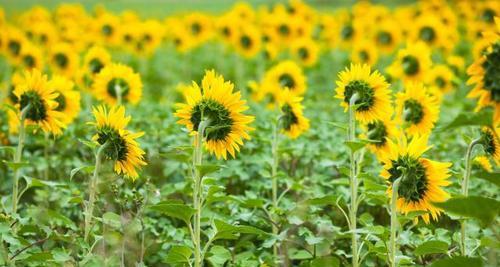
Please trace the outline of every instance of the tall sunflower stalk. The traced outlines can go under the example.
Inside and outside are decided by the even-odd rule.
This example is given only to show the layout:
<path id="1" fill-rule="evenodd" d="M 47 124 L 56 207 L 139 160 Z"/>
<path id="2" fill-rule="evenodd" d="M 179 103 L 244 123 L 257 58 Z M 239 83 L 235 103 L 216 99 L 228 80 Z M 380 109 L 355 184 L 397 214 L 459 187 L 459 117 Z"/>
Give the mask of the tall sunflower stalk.
<path id="1" fill-rule="evenodd" d="M 272 201 L 273 209 L 276 211 L 278 207 L 278 185 L 277 174 L 279 162 L 279 132 L 280 128 L 281 114 L 277 119 L 275 124 L 273 128 L 272 151 L 272 165 L 271 169 L 272 187 Z M 278 235 L 278 229 L 275 220 L 276 215 L 270 218 L 272 221 L 272 231 L 273 235 Z M 278 247 L 275 242 L 273 245 L 273 255 L 275 259 L 278 257 Z"/>
<path id="2" fill-rule="evenodd" d="M 21 163 L 22 157 L 22 153 L 24 145 L 25 139 L 25 124 L 26 116 L 29 111 L 31 107 L 31 104 L 29 104 L 23 108 L 19 116 L 20 120 L 19 121 L 19 134 L 18 143 L 14 157 L 14 163 L 18 164 Z M 19 184 L 20 168 L 16 167 L 14 175 L 12 199 L 12 213 L 13 215 L 17 214 Z"/>
<path id="3" fill-rule="evenodd" d="M 358 247 L 357 243 L 358 239 L 356 232 L 357 228 L 357 211 L 358 205 L 357 201 L 358 193 L 358 186 L 359 184 L 357 178 L 358 173 L 357 166 L 357 155 L 356 151 L 352 150 L 350 152 L 350 169 L 349 176 L 350 184 L 351 202 L 349 208 L 349 228 L 351 232 L 351 236 L 352 262 L 352 266 L 357 267 L 359 263 Z M 349 125 L 347 141 L 351 142 L 355 141 L 355 117 L 354 119 L 355 104 L 358 99 L 358 94 L 356 93 L 351 96 L 349 103 Z"/>

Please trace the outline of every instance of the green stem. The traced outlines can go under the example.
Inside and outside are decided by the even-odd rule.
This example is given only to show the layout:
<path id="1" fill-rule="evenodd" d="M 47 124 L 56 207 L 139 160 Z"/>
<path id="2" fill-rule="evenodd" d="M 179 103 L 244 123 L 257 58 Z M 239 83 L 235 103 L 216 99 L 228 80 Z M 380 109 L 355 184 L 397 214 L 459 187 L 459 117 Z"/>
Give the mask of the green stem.
<path id="1" fill-rule="evenodd" d="M 122 103 L 122 92 L 121 88 L 117 83 L 114 88 L 115 89 L 115 93 L 117 98 L 117 105 L 121 105 Z"/>
<path id="2" fill-rule="evenodd" d="M 279 128 L 281 117 L 277 121 L 273 128 L 272 151 L 272 156 L 273 158 L 271 171 L 272 187 L 272 202 L 274 211 L 276 211 L 278 207 L 278 187 L 277 172 L 279 161 L 278 147 L 279 145 L 279 134 L 280 126 Z M 278 257 L 278 246 L 275 242 L 273 245 L 273 253 L 274 259 L 279 262 Z M 278 229 L 276 224 L 272 222 L 272 231 L 273 235 L 278 235 Z M 271 221 L 275 222 L 277 216 L 272 216 Z"/>
<path id="3" fill-rule="evenodd" d="M 351 232 L 351 237 L 352 263 L 352 267 L 358 267 L 359 262 L 358 247 L 358 243 L 356 231 L 357 229 L 357 209 L 358 205 L 357 200 L 358 188 L 357 173 L 356 152 L 351 150 L 350 153 L 350 183 L 351 201 L 349 211 L 349 215 L 350 223 L 349 227 Z M 355 141 L 355 130 L 354 105 L 358 98 L 358 94 L 356 93 L 350 98 L 349 105 L 349 120 L 348 141 Z"/>
<path id="4" fill-rule="evenodd" d="M 96 160 L 93 175 L 89 183 L 89 199 L 87 204 L 85 207 L 85 212 L 84 239 L 87 243 L 91 227 L 91 224 L 95 202 L 97 185 L 98 184 L 99 172 L 101 166 L 103 153 L 108 144 L 107 142 L 100 146 L 95 156 Z"/>
<path id="5" fill-rule="evenodd" d="M 45 134 L 45 141 L 44 152 L 44 156 L 46 163 L 46 167 L 44 171 L 44 176 L 45 180 L 48 180 L 49 176 L 50 165 L 49 154 L 50 143 L 49 134 L 47 131 Z"/>
<path id="6" fill-rule="evenodd" d="M 14 163 L 20 163 L 22 159 L 22 152 L 24 145 L 26 132 L 25 134 L 25 121 L 27 114 L 31 107 L 31 104 L 29 104 L 21 110 L 20 116 L 19 133 L 18 144 L 14 158 Z M 17 214 L 18 203 L 19 199 L 18 200 L 19 186 L 19 178 L 21 173 L 18 165 L 16 167 L 14 174 L 13 186 L 12 201 L 12 214 L 13 216 Z"/>
<path id="7" fill-rule="evenodd" d="M 392 187 L 391 208 L 390 210 L 391 214 L 390 237 L 390 250 L 388 251 L 390 258 L 389 262 L 391 267 L 395 267 L 396 265 L 396 253 L 397 255 L 396 246 L 396 240 L 398 224 L 397 211 L 397 205 L 399 184 L 402 178 L 397 178 L 393 183 Z"/>
<path id="8" fill-rule="evenodd" d="M 465 161 L 465 166 L 464 177 L 462 181 L 462 195 L 467 196 L 468 196 L 468 188 L 469 180 L 471 172 L 471 158 L 473 149 L 476 145 L 480 143 L 480 139 L 474 139 L 469 145 L 466 152 Z M 466 250 L 466 245 L 465 241 L 466 237 L 466 223 L 465 218 L 462 218 L 462 220 L 460 220 L 461 230 L 460 250 L 462 256 L 466 256 L 467 251 Z"/>
<path id="9" fill-rule="evenodd" d="M 193 159 L 194 175 L 193 179 L 194 184 L 193 191 L 193 205 L 196 212 L 194 218 L 194 234 L 193 238 L 195 262 L 194 265 L 196 267 L 201 267 L 203 262 L 201 255 L 201 226 L 202 184 L 202 178 L 198 170 L 197 166 L 200 166 L 202 163 L 203 149 L 203 141 L 204 137 L 205 129 L 209 126 L 210 120 L 206 119 L 202 119 L 198 127 L 198 133 L 197 133 Z"/>

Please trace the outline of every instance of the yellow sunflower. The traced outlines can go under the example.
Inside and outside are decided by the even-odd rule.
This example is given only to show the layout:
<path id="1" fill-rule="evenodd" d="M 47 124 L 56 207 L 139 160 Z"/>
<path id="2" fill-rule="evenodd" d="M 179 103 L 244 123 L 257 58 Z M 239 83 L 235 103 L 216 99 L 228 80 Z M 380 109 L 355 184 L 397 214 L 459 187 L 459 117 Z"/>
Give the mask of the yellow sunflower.
<path id="1" fill-rule="evenodd" d="M 105 48 L 98 46 L 92 46 L 87 52 L 84 57 L 83 64 L 81 71 L 81 77 L 82 81 L 86 87 L 91 86 L 94 78 L 103 68 L 111 62 L 111 57 L 109 53 Z"/>
<path id="2" fill-rule="evenodd" d="M 264 45 L 263 53 L 265 61 L 274 61 L 277 57 L 279 53 L 279 50 L 276 44 L 268 43 Z"/>
<path id="3" fill-rule="evenodd" d="M 372 66 L 376 64 L 378 60 L 378 52 L 376 46 L 368 40 L 364 39 L 366 40 L 360 40 L 353 45 L 353 50 L 352 48 L 350 58 L 353 63 L 357 63 L 366 64 Z"/>
<path id="4" fill-rule="evenodd" d="M 489 159 L 485 156 L 476 156 L 473 160 L 472 165 L 473 163 L 473 166 L 481 170 L 488 172 L 492 172 L 493 168 Z"/>
<path id="5" fill-rule="evenodd" d="M 434 127 L 439 115 L 439 103 L 436 98 L 431 96 L 428 92 L 428 89 L 421 83 L 406 83 L 404 92 L 397 93 L 396 98 L 396 122 L 403 125 L 406 131 L 410 135 L 428 135 Z"/>
<path id="6" fill-rule="evenodd" d="M 496 126 L 494 130 L 492 127 L 484 126 L 481 130 L 481 135 L 479 143 L 482 145 L 484 150 L 487 154 L 487 155 L 491 156 L 497 165 L 499 165 L 500 161 L 500 142 L 499 137 L 500 127 Z"/>
<path id="7" fill-rule="evenodd" d="M 315 41 L 310 38 L 300 38 L 293 42 L 291 46 L 291 51 L 293 56 L 303 65 L 307 67 L 313 66 L 317 63 L 318 59 L 319 51 L 319 46 Z"/>
<path id="8" fill-rule="evenodd" d="M 72 89 L 74 89 L 74 83 L 70 80 L 63 76 L 55 75 L 49 81 L 47 85 L 50 89 L 59 94 L 55 100 L 58 104 L 55 110 L 56 110 L 65 114 L 64 119 L 61 120 L 66 125 L 71 123 L 78 115 L 80 111 L 80 92 Z"/>
<path id="9" fill-rule="evenodd" d="M 117 63 L 111 63 L 104 67 L 96 76 L 93 85 L 93 91 L 98 99 L 104 101 L 110 105 L 115 105 L 119 102 L 123 103 L 128 102 L 136 105 L 140 100 L 142 95 L 142 84 L 140 75 L 134 72 L 133 69 L 125 65 Z"/>
<path id="10" fill-rule="evenodd" d="M 432 63 L 431 58 L 431 54 L 430 50 L 426 44 L 422 42 L 418 42 L 414 44 L 409 43 L 406 48 L 402 49 L 398 51 L 397 57 L 393 63 L 388 67 L 387 71 L 392 77 L 396 78 L 400 78 L 404 81 L 424 81 L 426 76 L 430 69 Z"/>
<path id="11" fill-rule="evenodd" d="M 261 35 L 257 28 L 253 26 L 244 26 L 239 29 L 233 36 L 234 36 L 233 44 L 237 51 L 246 58 L 251 58 L 255 56 L 261 49 L 262 44 L 261 43 Z"/>
<path id="12" fill-rule="evenodd" d="M 302 68 L 293 61 L 287 60 L 288 61 L 283 61 L 274 66 L 265 73 L 262 83 L 265 86 L 271 88 L 280 88 L 282 89 L 287 88 L 295 94 L 298 95 L 303 95 L 306 90 L 306 77 L 303 72 Z"/>
<path id="13" fill-rule="evenodd" d="M 209 16 L 198 12 L 194 12 L 187 15 L 184 19 L 185 26 L 187 27 L 187 34 L 191 37 L 190 40 L 194 42 L 194 46 L 204 42 L 211 38 L 213 33 L 213 25 L 212 20 Z"/>
<path id="14" fill-rule="evenodd" d="M 218 18 L 215 23 L 215 26 L 217 30 L 218 36 L 223 41 L 227 43 L 231 43 L 234 39 L 239 27 L 240 22 L 235 16 L 229 15 L 225 15 Z"/>
<path id="15" fill-rule="evenodd" d="M 372 72 L 370 66 L 358 64 L 351 64 L 350 67 L 339 73 L 336 83 L 336 97 L 342 101 L 341 104 L 347 112 L 349 106 L 349 102 L 355 94 L 357 97 L 355 103 L 357 106 L 355 113 L 356 118 L 362 122 L 365 123 L 378 119 L 387 118 L 391 117 L 392 111 L 389 86 L 384 77 L 376 70 Z"/>
<path id="16" fill-rule="evenodd" d="M 107 159 L 114 161 L 114 171 L 118 174 L 122 174 L 134 180 L 138 177 L 137 169 L 148 164 L 144 160 L 144 156 L 145 152 L 141 149 L 136 139 L 142 136 L 144 132 L 133 133 L 125 129 L 131 119 L 130 116 L 125 117 L 125 108 L 122 106 L 114 106 L 108 111 L 104 105 L 92 109 L 95 121 L 90 124 L 95 125 L 97 132 L 93 137 L 93 141 L 101 145 L 107 144 L 103 152 Z"/>
<path id="17" fill-rule="evenodd" d="M 261 83 L 259 83 L 255 81 L 249 81 L 248 83 L 248 87 L 250 90 L 252 94 L 252 99 L 257 102 L 264 102 L 264 103 L 268 109 L 273 109 L 277 107 L 280 91 L 282 91 L 282 89 L 280 88 L 274 87 Z"/>
<path id="18" fill-rule="evenodd" d="M 186 103 L 181 103 L 177 104 L 177 110 L 175 114 L 180 119 L 178 123 L 186 126 L 189 131 L 194 134 L 203 120 L 208 120 L 209 124 L 206 131 L 205 136 L 206 141 L 205 145 L 208 150 L 218 158 L 222 158 L 227 159 L 227 152 L 234 158 L 235 154 L 243 143 L 243 139 L 251 139 L 247 132 L 253 129 L 247 125 L 254 120 L 254 117 L 243 114 L 243 111 L 247 110 L 246 101 L 242 100 L 240 92 L 233 92 L 234 87 L 232 83 L 228 81 L 224 81 L 223 77 L 210 70 L 205 75 L 200 86 L 194 82 L 185 93 Z"/>
<path id="19" fill-rule="evenodd" d="M 45 132 L 50 132 L 57 135 L 62 133 L 62 130 L 65 126 L 63 122 L 65 119 L 65 115 L 57 109 L 58 104 L 56 100 L 59 94 L 49 87 L 46 75 L 43 75 L 38 69 L 34 69 L 30 72 L 25 72 L 23 80 L 15 87 L 14 93 L 18 100 L 15 106 L 20 113 L 25 107 L 29 107 L 26 114 L 26 123 L 29 124 L 37 125 Z"/>
<path id="20" fill-rule="evenodd" d="M 441 65 L 435 65 L 431 70 L 426 78 L 426 81 L 428 85 L 437 87 L 441 92 L 446 93 L 451 91 L 455 86 L 454 82 L 456 78 L 453 72 L 450 68 L 445 65 L 439 64 Z"/>
<path id="21" fill-rule="evenodd" d="M 98 37 L 98 41 L 103 45 L 116 45 L 119 41 L 120 31 L 119 33 L 120 27 L 120 18 L 112 14 L 106 12 L 100 15 L 92 21 L 91 25 L 94 32 L 94 35 Z"/>
<path id="22" fill-rule="evenodd" d="M 22 48 L 28 41 L 23 32 L 17 28 L 10 26 L 8 26 L 1 30 L 5 32 L 5 41 L 4 50 L 7 57 L 10 61 L 16 64 L 20 61 L 20 55 Z"/>
<path id="23" fill-rule="evenodd" d="M 421 157 L 423 153 L 430 148 L 427 144 L 427 136 L 415 136 L 409 143 L 404 136 L 397 143 L 392 140 L 387 141 L 389 146 L 388 153 L 384 153 L 382 158 L 383 168 L 380 175 L 387 180 L 390 185 L 397 179 L 401 178 L 398 190 L 397 210 L 405 214 L 414 211 L 422 211 L 427 212 L 421 216 L 426 223 L 430 223 L 430 217 L 436 221 L 441 210 L 431 203 L 442 202 L 449 198 L 449 194 L 442 188 L 452 183 L 447 179 L 450 177 L 449 170 L 452 164 L 434 161 Z M 388 196 L 392 196 L 392 190 L 390 186 L 387 192 Z"/>
<path id="24" fill-rule="evenodd" d="M 368 145 L 368 148 L 379 158 L 384 154 L 389 153 L 389 146 L 387 140 L 390 139 L 394 139 L 398 137 L 398 130 L 394 121 L 390 118 L 391 116 L 387 118 L 376 119 L 363 125 L 364 133 L 359 137 L 367 139 L 374 142 Z"/>
<path id="25" fill-rule="evenodd" d="M 63 75 L 69 78 L 71 78 L 75 76 L 79 67 L 79 55 L 71 45 L 67 43 L 59 43 L 55 45 L 50 49 L 49 60 L 51 68 L 54 73 Z"/>
<path id="26" fill-rule="evenodd" d="M 426 14 L 418 17 L 415 23 L 414 27 L 410 27 L 410 39 L 415 42 L 422 41 L 430 47 L 437 48 L 443 48 L 446 52 L 453 48 L 454 42 L 450 42 L 449 38 L 449 32 L 447 28 L 440 19 L 440 18 L 433 14 Z"/>
<path id="27" fill-rule="evenodd" d="M 28 70 L 30 70 L 34 68 L 39 69 L 43 69 L 44 67 L 44 58 L 43 51 L 38 47 L 28 42 L 24 45 L 22 47 L 20 54 L 21 62 L 22 66 Z"/>
<path id="28" fill-rule="evenodd" d="M 469 98 L 478 98 L 478 102 L 476 108 L 476 112 L 487 106 L 492 106 L 494 109 L 494 122 L 500 122 L 500 66 L 498 63 L 500 59 L 500 41 L 498 41 L 488 48 L 486 53 L 475 61 L 468 69 L 467 72 L 470 77 L 467 82 L 467 85 L 475 85 L 468 95 Z"/>
<path id="29" fill-rule="evenodd" d="M 280 92 L 279 97 L 279 103 L 282 114 L 280 118 L 280 125 L 283 132 L 292 139 L 296 138 L 309 129 L 309 121 L 303 114 L 303 107 L 301 103 L 303 98 L 295 95 L 288 89 L 285 89 Z"/>

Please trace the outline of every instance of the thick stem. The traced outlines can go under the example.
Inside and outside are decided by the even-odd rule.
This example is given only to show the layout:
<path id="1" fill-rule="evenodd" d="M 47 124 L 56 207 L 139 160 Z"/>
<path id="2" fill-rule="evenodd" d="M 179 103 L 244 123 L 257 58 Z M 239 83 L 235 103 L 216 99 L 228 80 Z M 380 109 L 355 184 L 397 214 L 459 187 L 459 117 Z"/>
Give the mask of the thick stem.
<path id="1" fill-rule="evenodd" d="M 31 104 L 29 104 L 21 110 L 20 115 L 19 133 L 18 144 L 14 158 L 14 163 L 20 163 L 22 159 L 22 151 L 24 146 L 25 138 L 25 122 L 26 116 L 31 107 Z M 19 185 L 20 169 L 17 165 L 14 174 L 13 186 L 12 199 L 12 215 L 16 215 L 17 213 L 18 201 Z"/>
<path id="2" fill-rule="evenodd" d="M 97 185 L 98 184 L 99 172 L 101 165 L 102 158 L 104 151 L 108 144 L 107 142 L 100 146 L 95 156 L 96 160 L 93 175 L 89 183 L 89 198 L 88 202 L 85 207 L 85 212 L 84 239 L 87 243 L 91 227 L 91 224 L 95 202 Z"/>
<path id="3" fill-rule="evenodd" d="M 278 187 L 277 172 L 279 161 L 278 149 L 279 143 L 279 131 L 280 119 L 279 117 L 273 129 L 272 150 L 272 156 L 273 158 L 271 171 L 272 187 L 272 200 L 273 208 L 276 212 L 278 204 Z M 273 255 L 276 260 L 278 257 L 278 246 L 275 242 L 273 245 Z M 274 222 L 272 225 L 272 231 L 273 235 L 278 235 L 278 227 Z M 269 218 L 273 221 L 275 221 L 275 215 L 273 218 Z"/>
<path id="4" fill-rule="evenodd" d="M 351 233 L 351 238 L 352 262 L 352 266 L 357 267 L 359 263 L 358 246 L 356 230 L 357 230 L 357 209 L 358 205 L 357 200 L 358 188 L 357 173 L 356 152 L 351 150 L 350 155 L 350 184 L 351 200 L 349 212 L 350 225 L 349 226 Z M 355 130 L 354 105 L 358 98 L 358 94 L 356 92 L 351 98 L 349 102 L 349 122 L 348 141 L 355 141 Z"/>
<path id="5" fill-rule="evenodd" d="M 473 149 L 480 141 L 480 139 L 474 139 L 469 145 L 466 152 L 465 161 L 465 166 L 464 177 L 462 181 L 462 195 L 467 196 L 468 196 L 468 188 L 469 180 L 471 172 L 471 158 Z M 460 220 L 461 228 L 461 233 L 460 248 L 461 254 L 462 256 L 466 256 L 467 251 L 466 250 L 466 245 L 465 241 L 466 237 L 466 223 L 465 218 L 462 218 L 462 220 Z"/>
<path id="6" fill-rule="evenodd" d="M 396 265 L 396 240 L 398 224 L 397 213 L 397 208 L 398 192 L 399 184 L 402 178 L 397 178 L 393 183 L 392 187 L 391 208 L 390 210 L 391 214 L 390 237 L 390 250 L 388 251 L 390 258 L 389 262 L 391 267 L 395 267 Z"/>

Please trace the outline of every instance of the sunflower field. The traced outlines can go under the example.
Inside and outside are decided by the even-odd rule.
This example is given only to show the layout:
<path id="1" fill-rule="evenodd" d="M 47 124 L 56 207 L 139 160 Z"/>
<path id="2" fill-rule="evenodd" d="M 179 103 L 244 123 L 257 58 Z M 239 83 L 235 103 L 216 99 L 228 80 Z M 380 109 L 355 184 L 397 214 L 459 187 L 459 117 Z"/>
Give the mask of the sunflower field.
<path id="1" fill-rule="evenodd" d="M 249 267 L 295 266 L 308 267 L 367 266 L 500 267 L 500 202 L 498 190 L 500 179 L 500 0 L 366 1 L 198 1 L 119 1 L 100 2 L 22 1 L 0 1 L 0 266 L 228 266 Z"/>

